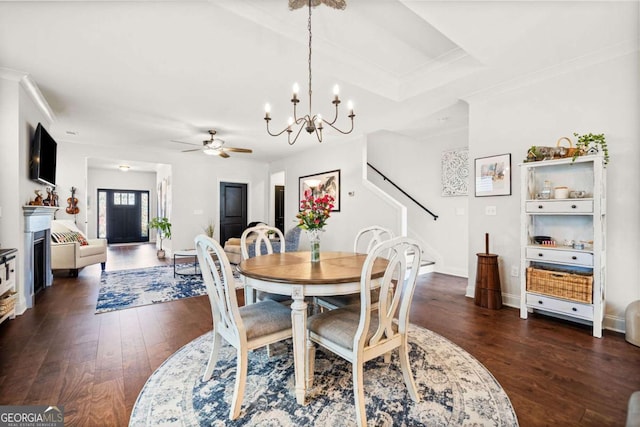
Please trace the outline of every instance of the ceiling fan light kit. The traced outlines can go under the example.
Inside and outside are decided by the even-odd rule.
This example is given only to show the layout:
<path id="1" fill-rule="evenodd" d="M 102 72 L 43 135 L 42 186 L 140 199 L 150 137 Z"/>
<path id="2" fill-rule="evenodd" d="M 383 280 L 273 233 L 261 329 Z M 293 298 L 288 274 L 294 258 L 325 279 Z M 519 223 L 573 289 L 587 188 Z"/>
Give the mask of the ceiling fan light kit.
<path id="1" fill-rule="evenodd" d="M 297 140 L 303 128 L 310 134 L 315 134 L 319 142 L 322 142 L 322 136 L 323 124 L 329 125 L 332 128 L 343 134 L 348 134 L 352 132 L 354 127 L 354 119 L 355 115 L 351 101 L 348 104 L 348 117 L 351 123 L 350 130 L 342 130 L 334 125 L 338 118 L 339 108 L 341 101 L 339 97 L 339 89 L 338 85 L 334 85 L 333 92 L 334 98 L 332 101 L 335 107 L 335 115 L 331 121 L 322 118 L 320 114 L 312 115 L 312 71 L 311 67 L 312 47 L 312 33 L 311 29 L 312 1 L 314 7 L 321 2 L 331 7 L 338 9 L 344 9 L 346 5 L 345 1 L 325 0 L 308 0 L 308 8 L 309 12 L 308 23 L 309 40 L 308 47 L 308 68 L 309 72 L 308 85 L 308 91 L 309 113 L 301 117 L 297 116 L 297 105 L 300 101 L 298 97 L 299 91 L 299 86 L 296 82 L 293 86 L 293 94 L 291 100 L 293 107 L 293 117 L 289 117 L 288 124 L 281 132 L 272 133 L 269 127 L 269 123 L 271 120 L 271 108 L 270 104 L 265 104 L 265 118 L 267 131 L 269 135 L 277 137 L 287 131 L 289 145 L 293 145 Z M 290 9 L 294 9 L 302 6 L 302 0 L 290 0 L 289 5 Z M 293 140 L 292 135 L 294 126 L 298 127 Z"/>
<path id="2" fill-rule="evenodd" d="M 214 128 L 208 131 L 210 135 L 210 139 L 202 141 L 202 148 L 191 149 L 181 151 L 184 152 L 203 151 L 204 154 L 209 155 L 216 155 L 223 158 L 227 158 L 231 157 L 226 152 L 252 153 L 251 149 L 244 148 L 230 147 L 225 146 L 225 141 L 214 136 L 218 133 Z M 171 141 L 189 145 L 196 145 L 190 143 L 174 140 Z"/>

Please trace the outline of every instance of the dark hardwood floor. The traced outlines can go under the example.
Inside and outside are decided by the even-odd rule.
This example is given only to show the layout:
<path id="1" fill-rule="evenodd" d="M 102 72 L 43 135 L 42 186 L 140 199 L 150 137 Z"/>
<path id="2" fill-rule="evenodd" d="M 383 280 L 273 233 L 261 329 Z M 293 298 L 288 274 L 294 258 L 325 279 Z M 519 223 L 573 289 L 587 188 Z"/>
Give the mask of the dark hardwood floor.
<path id="1" fill-rule="evenodd" d="M 100 269 L 98 265 L 83 269 L 76 279 L 56 274 L 54 285 L 39 294 L 34 308 L 13 320 L 0 324 L 0 405 L 64 405 L 66 425 L 126 426 L 137 395 L 150 374 L 168 357 L 182 346 L 211 329 L 211 316 L 207 296 L 95 315 Z M 628 396 L 635 390 L 640 390 L 640 349 L 625 342 L 623 335 L 607 331 L 602 339 L 593 338 L 588 327 L 537 315 L 521 321 L 516 309 L 489 310 L 475 306 L 472 299 L 463 297 L 467 280 L 433 273 L 420 279 L 414 298 L 411 321 L 439 333 L 470 353 L 489 369 L 509 395 L 522 426 L 624 426 Z M 152 266 L 160 264 L 151 245 L 109 247 L 107 270 Z"/>

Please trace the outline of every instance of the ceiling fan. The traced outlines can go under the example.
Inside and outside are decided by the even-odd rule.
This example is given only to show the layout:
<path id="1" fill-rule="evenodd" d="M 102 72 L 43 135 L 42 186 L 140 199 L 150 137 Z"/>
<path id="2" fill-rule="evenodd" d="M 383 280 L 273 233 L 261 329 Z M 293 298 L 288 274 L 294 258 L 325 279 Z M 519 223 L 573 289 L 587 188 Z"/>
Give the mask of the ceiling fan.
<path id="1" fill-rule="evenodd" d="M 215 137 L 217 132 L 214 128 L 208 131 L 210 135 L 210 139 L 202 141 L 202 147 L 188 150 L 182 150 L 182 152 L 190 152 L 202 150 L 206 155 L 217 155 L 223 158 L 227 158 L 231 157 L 226 152 L 252 153 L 251 149 L 233 147 L 225 146 L 225 141 Z M 174 142 L 190 145 L 197 145 L 195 144 L 174 140 L 171 141 Z"/>

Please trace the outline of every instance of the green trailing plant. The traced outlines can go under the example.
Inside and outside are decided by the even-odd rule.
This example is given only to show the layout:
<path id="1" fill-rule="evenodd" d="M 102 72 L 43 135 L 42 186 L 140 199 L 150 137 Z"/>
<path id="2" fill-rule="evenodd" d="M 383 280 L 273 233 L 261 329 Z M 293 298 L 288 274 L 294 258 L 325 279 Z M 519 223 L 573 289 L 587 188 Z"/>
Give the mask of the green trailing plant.
<path id="1" fill-rule="evenodd" d="M 598 151 L 602 151 L 604 158 L 604 163 L 606 166 L 609 162 L 609 154 L 606 139 L 604 134 L 596 134 L 590 133 L 582 135 L 575 133 L 573 135 L 577 138 L 576 151 L 571 159 L 575 160 L 578 156 L 586 154 L 590 149 L 594 149 Z"/>
<path id="2" fill-rule="evenodd" d="M 162 243 L 163 239 L 171 239 L 171 224 L 168 219 L 169 218 L 163 217 L 155 217 L 150 221 L 149 226 L 152 229 L 156 229 L 158 233 L 158 236 L 160 240 L 160 251 L 162 251 Z"/>

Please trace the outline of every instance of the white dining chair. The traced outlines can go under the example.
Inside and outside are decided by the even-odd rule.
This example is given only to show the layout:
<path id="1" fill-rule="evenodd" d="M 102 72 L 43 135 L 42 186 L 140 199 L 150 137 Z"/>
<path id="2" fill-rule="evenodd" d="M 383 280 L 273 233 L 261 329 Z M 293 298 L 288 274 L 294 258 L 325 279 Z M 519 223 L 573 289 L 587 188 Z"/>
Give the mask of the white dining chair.
<path id="1" fill-rule="evenodd" d="M 245 387 L 248 364 L 248 352 L 255 349 L 292 337 L 291 310 L 287 307 L 274 301 L 267 300 L 246 306 L 238 307 L 232 269 L 224 250 L 216 241 L 203 234 L 195 238 L 196 253 L 209 298 L 213 319 L 213 345 L 207 366 L 203 376 L 203 381 L 207 381 L 212 377 L 223 338 L 237 350 L 237 363 L 236 376 L 229 418 L 233 420 L 239 417 Z M 220 266 L 218 270 L 214 260 L 216 256 Z"/>
<path id="2" fill-rule="evenodd" d="M 241 255 L 243 260 L 256 256 L 274 253 L 273 245 L 269 236 L 274 235 L 278 240 L 279 252 L 284 253 L 286 249 L 284 234 L 277 228 L 262 224 L 244 230 L 241 236 L 240 247 L 241 245 Z M 256 300 L 263 300 L 267 299 L 279 302 L 286 302 L 291 301 L 290 296 L 263 292 L 254 293 L 254 291 L 245 285 L 245 303 L 249 304 Z"/>
<path id="3" fill-rule="evenodd" d="M 384 241 L 391 240 L 394 236 L 392 231 L 386 228 L 375 225 L 373 226 L 366 227 L 358 231 L 354 240 L 354 252 L 368 254 L 374 246 Z"/>
<path id="4" fill-rule="evenodd" d="M 354 244 L 353 251 L 357 253 L 363 253 L 368 254 L 374 246 L 384 241 L 390 240 L 394 237 L 392 231 L 386 228 L 376 225 L 367 227 L 358 231 L 354 240 Z M 316 300 L 317 305 L 323 310 L 328 309 L 330 310 L 360 303 L 360 296 L 356 294 L 352 295 L 341 295 L 317 297 Z M 377 294 L 375 291 L 373 296 L 374 302 L 377 302 Z M 380 254 L 383 256 L 386 254 Z"/>
<path id="5" fill-rule="evenodd" d="M 416 280 L 421 260 L 421 251 L 418 242 L 406 237 L 399 237 L 380 243 L 372 248 L 364 263 L 361 276 L 360 305 L 344 307 L 310 316 L 307 322 L 309 382 L 311 385 L 314 367 L 315 349 L 314 342 L 352 363 L 354 397 L 358 426 L 366 427 L 366 416 L 363 381 L 364 363 L 398 348 L 401 371 L 410 396 L 416 403 L 420 400 L 410 367 L 408 338 L 409 312 L 416 284 Z M 384 276 L 380 279 L 374 279 L 371 273 L 375 259 L 387 254 L 388 263 Z M 380 283 L 380 296 L 377 310 L 371 310 L 372 300 L 372 283 L 376 280 Z"/>

